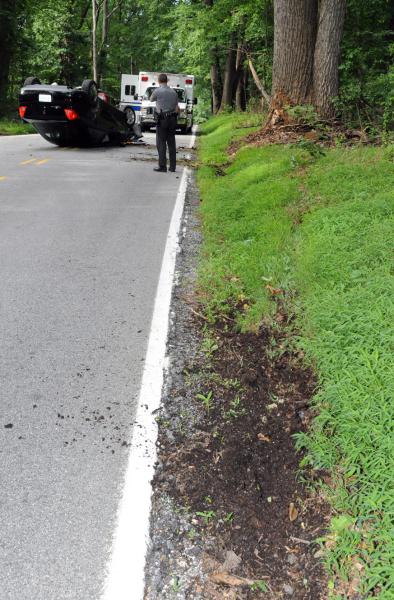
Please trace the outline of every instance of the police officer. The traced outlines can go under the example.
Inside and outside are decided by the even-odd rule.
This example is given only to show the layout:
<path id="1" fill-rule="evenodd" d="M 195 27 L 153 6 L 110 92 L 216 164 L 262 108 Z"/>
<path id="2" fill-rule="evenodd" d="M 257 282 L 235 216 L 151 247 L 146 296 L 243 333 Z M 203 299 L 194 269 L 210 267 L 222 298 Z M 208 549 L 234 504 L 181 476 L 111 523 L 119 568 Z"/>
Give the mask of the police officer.
<path id="1" fill-rule="evenodd" d="M 159 88 L 155 89 L 150 98 L 152 102 L 156 101 L 156 141 L 159 158 L 159 166 L 153 170 L 159 172 L 167 172 L 167 165 L 166 148 L 168 144 L 170 171 L 175 173 L 176 167 L 176 147 L 175 134 L 177 123 L 177 117 L 179 112 L 178 97 L 176 91 L 168 86 L 168 79 L 166 74 L 160 74 L 158 77 Z"/>

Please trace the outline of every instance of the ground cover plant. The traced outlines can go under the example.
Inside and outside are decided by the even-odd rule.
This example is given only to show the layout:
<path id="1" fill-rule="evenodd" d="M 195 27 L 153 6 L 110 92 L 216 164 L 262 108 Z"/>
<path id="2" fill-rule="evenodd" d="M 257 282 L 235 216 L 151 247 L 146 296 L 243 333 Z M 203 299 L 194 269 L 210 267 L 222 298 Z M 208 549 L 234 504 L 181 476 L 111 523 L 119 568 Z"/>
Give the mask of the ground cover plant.
<path id="1" fill-rule="evenodd" d="M 338 146 L 317 152 L 302 144 L 243 147 L 231 159 L 225 150 L 231 138 L 228 124 L 241 126 L 243 117 L 222 115 L 203 125 L 200 147 L 201 167 L 198 174 L 202 200 L 201 211 L 205 238 L 201 262 L 199 287 L 206 318 L 214 323 L 235 313 L 238 329 L 257 332 L 262 322 L 276 328 L 278 305 L 288 316 L 287 343 L 298 350 L 318 377 L 318 388 L 313 400 L 316 416 L 310 430 L 297 435 L 297 446 L 307 452 L 302 465 L 312 466 L 332 507 L 331 527 L 324 540 L 326 566 L 330 576 L 328 595 L 333 598 L 378 598 L 386 600 L 394 597 L 394 373 L 392 362 L 394 335 L 394 277 L 393 266 L 394 232 L 394 155 L 392 147 Z"/>
<path id="2" fill-rule="evenodd" d="M 21 120 L 4 119 L 0 119 L 0 135 L 19 135 L 24 134 L 35 133 L 34 128 L 28 124 L 24 124 Z"/>

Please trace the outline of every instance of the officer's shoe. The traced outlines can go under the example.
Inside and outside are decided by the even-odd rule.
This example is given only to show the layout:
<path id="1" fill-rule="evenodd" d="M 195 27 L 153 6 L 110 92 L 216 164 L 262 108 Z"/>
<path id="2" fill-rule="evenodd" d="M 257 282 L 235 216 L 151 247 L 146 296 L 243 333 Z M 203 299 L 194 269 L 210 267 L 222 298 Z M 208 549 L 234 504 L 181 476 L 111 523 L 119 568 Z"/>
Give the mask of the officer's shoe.
<path id="1" fill-rule="evenodd" d="M 176 169 L 175 168 L 171 168 L 170 167 L 169 172 L 176 172 Z"/>
<path id="2" fill-rule="evenodd" d="M 165 168 L 158 167 L 153 169 L 155 172 L 167 172 L 167 169 Z"/>

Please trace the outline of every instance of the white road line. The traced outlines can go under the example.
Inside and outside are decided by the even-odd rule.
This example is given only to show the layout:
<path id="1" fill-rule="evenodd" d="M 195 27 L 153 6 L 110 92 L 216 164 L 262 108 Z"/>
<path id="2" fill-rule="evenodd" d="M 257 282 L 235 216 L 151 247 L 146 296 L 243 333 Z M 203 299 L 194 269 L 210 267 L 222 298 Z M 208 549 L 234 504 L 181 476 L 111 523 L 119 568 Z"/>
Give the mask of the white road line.
<path id="1" fill-rule="evenodd" d="M 192 131 L 192 136 L 189 144 L 189 148 L 193 148 L 195 144 L 196 139 L 197 125 L 194 125 Z"/>
<path id="2" fill-rule="evenodd" d="M 149 535 L 149 523 L 151 503 L 151 480 L 153 476 L 156 457 L 157 424 L 153 412 L 159 408 L 161 400 L 172 289 L 173 285 L 179 233 L 186 193 L 189 169 L 184 168 L 172 216 L 166 243 L 155 301 L 145 362 L 132 441 L 119 511 L 117 527 L 113 540 L 112 553 L 107 573 L 102 600 L 142 600 L 144 591 L 144 571 Z"/>

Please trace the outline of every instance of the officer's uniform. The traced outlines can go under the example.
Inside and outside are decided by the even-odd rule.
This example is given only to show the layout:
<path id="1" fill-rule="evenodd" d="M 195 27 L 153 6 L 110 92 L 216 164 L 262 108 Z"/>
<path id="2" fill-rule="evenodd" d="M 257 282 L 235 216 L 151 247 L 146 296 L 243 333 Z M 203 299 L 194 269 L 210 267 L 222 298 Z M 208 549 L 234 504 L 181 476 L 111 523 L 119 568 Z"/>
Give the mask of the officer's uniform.
<path id="1" fill-rule="evenodd" d="M 171 172 L 176 170 L 176 147 L 175 134 L 177 123 L 177 114 L 176 110 L 178 105 L 178 96 L 175 90 L 166 85 L 161 84 L 152 94 L 150 98 L 152 102 L 156 101 L 157 124 L 156 131 L 156 141 L 159 157 L 159 168 L 163 170 L 167 170 L 166 146 L 168 145 L 170 168 Z"/>

